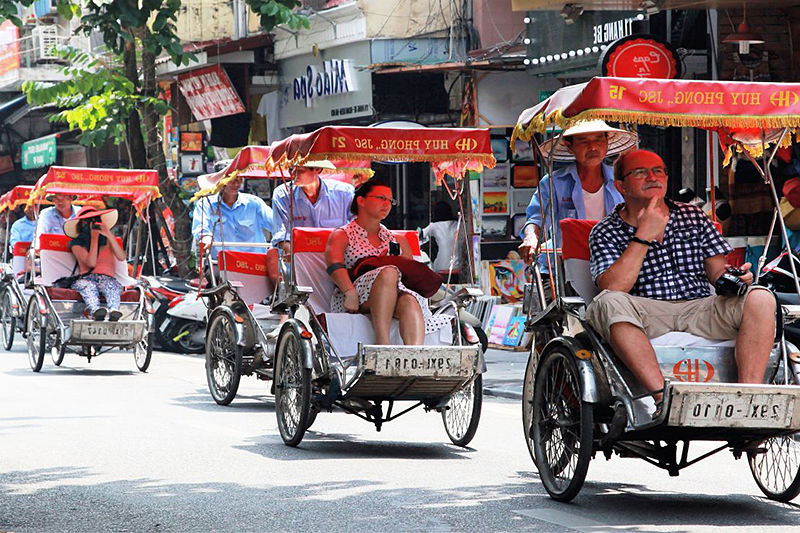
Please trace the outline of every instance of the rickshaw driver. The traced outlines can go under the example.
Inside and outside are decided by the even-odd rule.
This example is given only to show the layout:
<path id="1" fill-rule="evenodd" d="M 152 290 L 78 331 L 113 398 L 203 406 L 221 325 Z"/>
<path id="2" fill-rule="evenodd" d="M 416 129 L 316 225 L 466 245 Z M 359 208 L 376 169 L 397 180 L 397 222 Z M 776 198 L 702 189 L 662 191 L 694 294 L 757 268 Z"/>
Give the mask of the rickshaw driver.
<path id="1" fill-rule="evenodd" d="M 639 150 L 620 155 L 614 166 L 616 185 L 626 202 L 594 226 L 590 236 L 591 271 L 596 284 L 602 291 L 587 308 L 587 320 L 611 345 L 617 355 L 654 397 L 658 413 L 664 381 L 650 339 L 671 331 L 682 331 L 713 340 L 736 339 L 735 354 L 738 371 L 738 381 L 742 383 L 762 383 L 775 334 L 776 299 L 766 288 L 750 285 L 754 276 L 749 272 L 739 278 L 750 286 L 743 296 L 711 296 L 709 281 L 714 282 L 726 271 L 725 255 L 732 250 L 702 210 L 694 206 L 665 200 L 667 176 L 663 160 L 653 152 Z M 751 265 L 746 262 L 741 268 L 746 271 Z"/>
<path id="2" fill-rule="evenodd" d="M 224 241 L 263 244 L 267 242 L 264 231 L 272 231 L 272 209 L 258 196 L 240 191 L 243 181 L 242 177 L 236 176 L 227 183 L 217 195 L 199 200 L 196 204 L 193 212 L 192 233 L 201 255 L 205 252 L 206 244 L 202 238 L 213 234 L 214 242 Z M 259 253 L 265 253 L 265 247 L 225 246 L 229 250 Z M 214 245 L 211 253 L 216 255 L 220 249 Z"/>
<path id="3" fill-rule="evenodd" d="M 72 204 L 76 198 L 74 195 L 55 193 L 46 196 L 46 200 L 53 202 L 54 205 L 41 211 L 38 218 L 33 247 L 38 250 L 40 236 L 44 234 L 59 234 L 63 235 L 63 228 L 64 222 L 75 217 L 78 212 L 78 208 Z"/>
<path id="4" fill-rule="evenodd" d="M 530 264 L 535 258 L 543 227 L 542 209 L 549 209 L 550 188 L 549 181 L 553 181 L 556 225 L 564 218 L 599 220 L 612 211 L 615 206 L 624 200 L 615 187 L 612 167 L 603 162 L 608 154 L 616 154 L 635 145 L 637 137 L 634 133 L 611 127 L 600 119 L 581 123 L 566 130 L 557 144 L 552 140 L 541 147 L 546 157 L 553 150 L 555 160 L 566 160 L 571 155 L 575 162 L 542 179 L 526 210 L 527 220 L 520 235 L 524 242 L 518 247 L 523 260 Z M 539 269 L 543 274 L 549 271 L 545 254 L 539 256 Z M 549 215 L 545 214 L 546 225 L 550 227 Z"/>
<path id="5" fill-rule="evenodd" d="M 24 215 L 13 223 L 10 229 L 9 245 L 12 250 L 17 242 L 31 242 L 33 239 L 36 226 L 35 212 L 33 205 L 27 205 L 24 210 Z"/>
<path id="6" fill-rule="evenodd" d="M 322 180 L 319 174 L 322 169 L 334 170 L 337 168 L 328 160 L 321 161 L 308 161 L 302 166 L 297 167 L 295 171 L 293 194 L 294 204 L 292 208 L 293 220 L 289 221 L 290 203 L 289 190 L 286 184 L 282 184 L 275 189 L 272 196 L 273 222 L 272 248 L 267 255 L 267 276 L 272 283 L 276 284 L 279 271 L 279 259 L 278 246 L 288 255 L 290 250 L 291 227 L 337 228 L 346 225 L 351 219 L 350 207 L 354 196 L 354 189 L 352 185 L 335 180 Z"/>

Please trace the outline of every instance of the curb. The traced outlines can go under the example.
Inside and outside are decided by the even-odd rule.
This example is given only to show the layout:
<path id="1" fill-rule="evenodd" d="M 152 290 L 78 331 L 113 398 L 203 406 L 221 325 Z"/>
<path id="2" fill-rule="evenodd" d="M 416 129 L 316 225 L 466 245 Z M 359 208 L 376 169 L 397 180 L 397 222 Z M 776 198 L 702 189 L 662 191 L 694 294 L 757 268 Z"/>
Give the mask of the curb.
<path id="1" fill-rule="evenodd" d="M 496 387 L 489 385 L 484 385 L 483 393 L 487 396 L 516 400 L 522 400 L 522 393 L 521 388 L 501 387 L 503 386 Z"/>

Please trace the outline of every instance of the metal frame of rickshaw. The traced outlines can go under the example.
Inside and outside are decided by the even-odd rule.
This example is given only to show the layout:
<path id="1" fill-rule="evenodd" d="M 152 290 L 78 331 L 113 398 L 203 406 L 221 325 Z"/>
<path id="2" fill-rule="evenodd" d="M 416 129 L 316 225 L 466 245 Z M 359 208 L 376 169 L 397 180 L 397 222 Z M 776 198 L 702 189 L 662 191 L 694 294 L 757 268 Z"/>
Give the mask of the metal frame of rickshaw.
<path id="1" fill-rule="evenodd" d="M 475 289 L 461 289 L 440 305 L 436 313 L 454 309 L 454 342 L 462 354 L 471 353 L 464 377 L 451 380 L 446 393 L 439 393 L 434 397 L 414 398 L 415 404 L 399 412 L 393 412 L 394 402 L 409 399 L 384 395 L 357 399 L 353 402 L 344 401 L 348 393 L 360 380 L 377 372 L 366 368 L 365 361 L 379 353 L 399 353 L 410 350 L 428 353 L 433 356 L 443 351 L 440 346 L 368 346 L 360 344 L 358 356 L 347 359 L 336 352 L 325 329 L 307 302 L 313 289 L 297 284 L 292 238 L 288 262 L 281 253 L 279 282 L 275 288 L 272 312 L 288 314 L 289 318 L 279 326 L 274 340 L 258 326 L 258 322 L 227 280 L 214 288 L 201 291 L 211 302 L 206 351 L 213 342 L 215 316 L 224 316 L 236 333 L 234 368 L 241 364 L 243 347 L 256 346 L 253 360 L 263 367 L 257 372 L 266 379 L 272 379 L 272 391 L 276 396 L 276 413 L 281 436 L 288 446 L 297 446 L 321 409 L 331 411 L 334 406 L 374 424 L 379 431 L 382 425 L 418 407 L 442 413 L 446 430 L 453 444 L 466 446 L 474 435 L 479 418 L 482 392 L 480 375 L 484 368 L 479 345 L 462 346 L 461 327 L 458 310 L 481 293 Z M 293 180 L 289 175 L 310 156 L 283 158 L 273 152 L 269 164 L 282 173 L 282 179 L 289 189 L 290 216 L 293 220 Z M 300 383 L 285 384 L 281 372 L 288 364 L 281 364 L 289 357 L 286 353 L 300 354 L 293 364 L 302 367 Z M 300 398 L 299 413 L 288 413 L 283 400 L 288 388 Z M 469 411 L 466 427 L 454 427 L 455 409 L 460 409 L 463 403 Z M 457 192 L 460 203 L 464 185 L 463 173 L 457 179 Z M 381 133 L 390 138 L 392 129 L 382 129 Z M 470 401 L 457 397 L 467 393 L 471 395 Z M 381 404 L 388 401 L 388 410 L 384 412 Z M 236 243 L 213 243 L 219 247 Z M 352 128 L 372 131 L 376 128 Z M 411 375 L 409 379 L 427 379 Z M 431 380 L 445 382 L 445 378 Z"/>
<path id="2" fill-rule="evenodd" d="M 581 297 L 566 296 L 563 264 L 556 249 L 546 249 L 556 298 L 547 304 L 538 270 L 534 267 L 532 289 L 528 290 L 526 329 L 537 334 L 527 366 L 523 396 L 523 429 L 530 454 L 540 473 L 547 492 L 556 500 L 569 501 L 579 493 L 591 457 L 599 451 L 609 458 L 614 454 L 642 459 L 677 476 L 680 470 L 721 451 L 730 448 L 737 459 L 746 454 L 754 477 L 760 489 L 771 499 L 789 501 L 800 493 L 800 465 L 797 421 L 790 427 L 782 429 L 716 427 L 708 428 L 674 426 L 670 421 L 671 403 L 691 385 L 665 379 L 663 411 L 658 419 L 643 420 L 633 405 L 634 401 L 649 396 L 614 355 L 612 350 L 584 320 L 585 303 Z M 570 355 L 564 366 L 575 369 L 574 393 L 580 394 L 580 410 L 588 406 L 591 413 L 590 440 L 575 446 L 580 437 L 570 436 L 571 444 L 560 422 L 540 414 L 540 421 L 536 422 L 537 397 L 547 385 L 540 369 L 544 358 L 559 350 Z M 800 306 L 778 306 L 778 338 L 767 366 L 772 377 L 765 385 L 744 385 L 725 383 L 704 384 L 695 390 L 711 395 L 740 391 L 798 395 L 800 359 L 788 357 L 796 348 L 788 344 L 782 334 L 781 319 L 794 320 L 800 318 Z M 778 214 L 778 197 L 771 177 L 770 164 L 790 128 L 784 127 L 773 149 L 769 151 L 765 128 L 761 128 L 761 148 L 764 158 L 763 168 L 741 143 L 731 147 L 744 153 L 768 185 L 775 206 L 766 247 L 759 261 L 759 272 L 765 261 L 777 222 L 786 247 L 788 240 L 784 221 Z M 785 445 L 793 470 L 786 487 L 772 486 L 757 462 L 760 455 L 781 454 Z M 546 450 L 536 439 L 549 431 L 551 436 L 558 432 L 567 448 L 553 465 L 536 456 Z M 723 445 L 693 458 L 689 458 L 689 443 L 693 440 L 726 441 Z M 552 157 L 545 157 L 537 140 L 532 136 L 531 143 L 552 176 Z M 576 465 L 571 477 L 562 474 L 567 464 L 564 454 L 575 451 Z M 551 201 L 542 214 L 555 221 L 555 207 Z M 555 237 L 560 228 L 552 223 L 549 237 Z M 797 271 L 792 260 L 791 267 L 798 293 Z M 550 180 L 550 199 L 554 198 L 553 184 Z M 555 135 L 556 141 L 563 135 L 563 129 Z M 619 122 L 637 122 L 627 117 Z M 790 423 L 797 418 L 797 406 Z"/>
<path id="3" fill-rule="evenodd" d="M 145 287 L 140 280 L 122 290 L 138 290 L 137 302 L 121 302 L 122 319 L 114 323 L 103 323 L 114 329 L 102 338 L 94 338 L 90 330 L 95 321 L 82 318 L 82 314 L 75 313 L 84 304 L 70 300 L 53 300 L 44 285 L 36 283 L 37 277 L 30 272 L 25 286 L 31 287 L 34 292 L 27 306 L 24 335 L 27 340 L 29 361 L 34 372 L 38 372 L 42 366 L 45 353 L 49 351 L 54 364 L 59 367 L 68 351 L 90 359 L 114 349 L 133 348 L 135 365 L 142 372 L 146 372 L 151 362 L 153 346 L 153 322 L 152 309 L 146 297 Z M 131 237 L 135 212 L 146 213 L 148 207 L 159 195 L 156 185 L 131 186 L 126 192 L 111 188 L 106 190 L 96 184 L 83 192 L 78 191 L 64 192 L 78 197 L 77 203 L 88 203 L 99 197 L 113 197 L 132 201 L 131 212 L 128 220 L 126 238 Z M 140 236 L 147 229 L 143 262 L 147 261 L 149 249 L 151 261 L 156 265 L 155 250 L 153 246 L 150 216 L 143 215 L 141 219 L 146 223 L 138 226 L 139 232 L 134 269 L 138 268 Z M 49 192 L 45 174 L 37 183 L 29 201 L 35 207 L 37 220 L 43 197 Z M 134 191 L 146 197 L 143 205 L 137 206 L 133 200 Z M 60 170 L 84 172 L 92 170 L 101 173 L 107 169 L 69 169 L 63 166 Z M 29 249 L 29 264 L 36 264 L 35 250 Z M 49 322 L 55 319 L 55 327 L 51 331 Z M 132 335 L 120 338 L 120 334 L 128 332 Z M 40 331 L 38 338 L 34 332 L 38 327 Z M 81 326 L 76 336 L 75 325 Z M 152 172 L 135 170 L 130 173 Z M 123 249 L 127 249 L 126 243 L 123 238 Z M 81 339 L 85 330 L 88 335 Z"/>

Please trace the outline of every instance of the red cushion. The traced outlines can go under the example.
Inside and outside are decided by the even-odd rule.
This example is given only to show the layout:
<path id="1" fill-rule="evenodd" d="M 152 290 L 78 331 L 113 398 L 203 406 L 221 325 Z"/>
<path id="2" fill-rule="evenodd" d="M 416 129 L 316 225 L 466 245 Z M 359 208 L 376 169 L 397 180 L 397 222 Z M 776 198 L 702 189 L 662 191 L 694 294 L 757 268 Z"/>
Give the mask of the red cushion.
<path id="1" fill-rule="evenodd" d="M 581 259 L 590 260 L 589 245 L 589 234 L 597 221 L 590 220 L 570 219 L 563 219 L 560 223 L 562 234 L 562 254 L 564 259 Z"/>
<path id="2" fill-rule="evenodd" d="M 52 300 L 63 300 L 82 301 L 82 299 L 79 292 L 72 289 L 53 287 L 47 287 L 46 289 L 48 294 Z M 138 302 L 139 298 L 139 290 L 124 290 L 121 295 L 121 302 Z"/>
<path id="3" fill-rule="evenodd" d="M 319 228 L 299 227 L 293 229 L 293 253 L 314 252 L 320 253 L 324 251 L 329 237 L 334 229 L 330 228 Z M 394 236 L 404 236 L 409 243 L 412 255 L 421 255 L 421 250 L 418 233 L 414 230 L 390 230 Z"/>
<path id="4" fill-rule="evenodd" d="M 25 256 L 29 247 L 30 247 L 31 241 L 26 242 L 22 241 L 18 241 L 20 242 L 15 243 L 13 249 L 12 256 Z"/>

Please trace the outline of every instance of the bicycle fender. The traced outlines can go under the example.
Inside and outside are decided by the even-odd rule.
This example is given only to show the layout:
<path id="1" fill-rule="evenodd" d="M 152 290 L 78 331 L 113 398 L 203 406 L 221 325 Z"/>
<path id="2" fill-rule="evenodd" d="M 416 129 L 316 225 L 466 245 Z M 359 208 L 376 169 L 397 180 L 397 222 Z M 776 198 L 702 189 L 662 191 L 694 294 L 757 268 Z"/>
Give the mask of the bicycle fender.
<path id="1" fill-rule="evenodd" d="M 546 344 L 543 354 L 557 346 L 565 348 L 572 356 L 578 370 L 578 374 L 581 382 L 582 394 L 582 400 L 589 403 L 601 403 L 603 396 L 597 374 L 592 363 L 593 354 L 590 346 L 585 346 L 578 340 L 572 337 L 556 337 Z"/>
<path id="2" fill-rule="evenodd" d="M 246 337 L 243 324 L 236 321 L 236 317 L 232 309 L 226 306 L 217 306 L 209 317 L 208 324 L 209 326 L 215 317 L 220 314 L 227 314 L 234 327 L 234 333 L 236 337 L 236 342 L 237 346 L 244 347 L 246 346 Z"/>
<path id="3" fill-rule="evenodd" d="M 313 373 L 314 368 L 313 363 L 313 351 L 311 341 L 311 334 L 303 323 L 299 320 L 292 318 L 284 323 L 280 331 L 279 339 L 283 336 L 284 332 L 291 329 L 299 341 L 299 344 L 305 368 L 310 369 Z"/>

